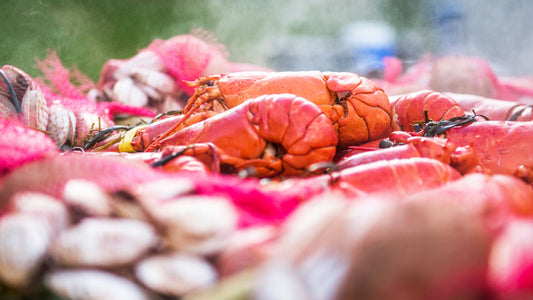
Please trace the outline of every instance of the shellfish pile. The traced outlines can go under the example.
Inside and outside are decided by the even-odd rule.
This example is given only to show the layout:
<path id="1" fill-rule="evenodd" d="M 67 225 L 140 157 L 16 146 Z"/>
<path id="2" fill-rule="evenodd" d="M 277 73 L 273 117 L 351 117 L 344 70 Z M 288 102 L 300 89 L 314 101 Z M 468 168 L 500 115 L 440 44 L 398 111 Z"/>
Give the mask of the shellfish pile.
<path id="1" fill-rule="evenodd" d="M 0 80 L 0 241 L 0 295 L 9 299 L 319 299 L 527 299 L 533 297 L 533 245 L 529 236 L 533 234 L 533 157 L 528 150 L 533 132 L 531 79 L 523 78 L 498 78 L 486 63 L 473 57 L 423 58 L 414 69 L 403 72 L 400 61 L 388 57 L 384 78 L 370 79 L 347 72 L 275 72 L 262 67 L 230 62 L 224 49 L 203 32 L 155 41 L 130 59 L 108 61 L 96 85 L 78 71 L 65 68 L 54 52 L 38 64 L 44 76 L 33 78 L 15 66 L 3 65 Z M 470 70 L 456 75 L 454 63 Z"/>

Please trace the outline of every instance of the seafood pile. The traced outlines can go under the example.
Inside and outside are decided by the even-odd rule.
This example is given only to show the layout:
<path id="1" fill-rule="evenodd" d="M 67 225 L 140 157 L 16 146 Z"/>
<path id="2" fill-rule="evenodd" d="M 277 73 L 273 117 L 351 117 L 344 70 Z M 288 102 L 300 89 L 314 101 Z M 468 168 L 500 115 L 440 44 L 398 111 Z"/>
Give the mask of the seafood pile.
<path id="1" fill-rule="evenodd" d="M 5 65 L 0 70 L 0 227 L 0 294 L 12 299 L 317 299 L 527 299 L 533 297 L 533 221 L 533 157 L 530 150 L 533 135 L 532 86 L 527 78 L 498 78 L 486 63 L 473 57 L 425 58 L 405 73 L 396 57 L 387 59 L 384 79 L 371 79 L 349 72 L 276 72 L 260 66 L 231 62 L 224 48 L 204 31 L 155 41 L 132 58 L 107 61 L 96 84 L 77 70 L 65 68 L 53 50 L 38 65 L 44 76 L 33 78 L 15 66 Z M 450 68 L 455 63 L 471 71 Z"/>

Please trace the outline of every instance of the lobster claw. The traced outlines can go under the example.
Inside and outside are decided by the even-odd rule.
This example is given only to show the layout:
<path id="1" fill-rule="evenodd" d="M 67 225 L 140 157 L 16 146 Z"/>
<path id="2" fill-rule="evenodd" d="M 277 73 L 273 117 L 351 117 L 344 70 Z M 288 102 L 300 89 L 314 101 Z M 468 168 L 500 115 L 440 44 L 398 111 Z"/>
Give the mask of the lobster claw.
<path id="1" fill-rule="evenodd" d="M 306 99 L 290 94 L 274 94 L 261 96 L 250 100 L 229 110 L 180 130 L 163 139 L 156 147 L 162 150 L 167 147 L 179 145 L 195 145 L 199 143 L 212 142 L 216 147 L 222 163 L 231 166 L 238 171 L 252 168 L 255 175 L 260 177 L 280 175 L 290 176 L 304 173 L 309 165 L 318 162 L 331 161 L 335 155 L 338 139 L 331 122 L 317 105 Z"/>
<path id="2" fill-rule="evenodd" d="M 326 73 L 328 90 L 338 93 L 339 103 L 335 105 L 327 107 L 322 106 L 337 128 L 339 136 L 339 147 L 343 148 L 386 137 L 394 129 L 394 125 L 390 103 L 388 97 L 382 89 L 374 83 L 366 78 L 353 73 L 340 72 L 338 73 Z"/>

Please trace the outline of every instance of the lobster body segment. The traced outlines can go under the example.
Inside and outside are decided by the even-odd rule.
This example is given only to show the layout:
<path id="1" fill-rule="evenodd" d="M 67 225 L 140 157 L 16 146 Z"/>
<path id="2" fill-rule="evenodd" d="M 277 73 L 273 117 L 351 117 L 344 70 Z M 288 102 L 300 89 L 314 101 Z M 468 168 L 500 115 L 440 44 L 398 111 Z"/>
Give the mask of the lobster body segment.
<path id="1" fill-rule="evenodd" d="M 213 143 L 220 152 L 222 162 L 233 166 L 238 170 L 261 166 L 261 170 L 257 175 L 261 176 L 286 175 L 294 175 L 302 173 L 309 165 L 318 162 L 331 161 L 335 155 L 338 139 L 333 126 L 323 112 L 314 104 L 306 99 L 289 94 L 264 95 L 245 102 L 234 108 L 180 130 L 171 135 L 160 142 L 160 149 L 171 146 L 180 145 L 192 145 L 200 143 Z"/>
<path id="2" fill-rule="evenodd" d="M 533 134 L 533 122 L 529 121 L 522 122 L 502 121 L 488 121 L 484 122 L 476 122 L 467 126 L 454 128 L 450 129 L 447 133 L 447 139 L 458 146 L 473 146 L 478 154 L 480 162 L 485 168 L 494 173 L 513 175 L 524 178 L 527 182 L 533 182 L 533 153 L 531 153 L 531 141 L 527 138 Z"/>
<path id="3" fill-rule="evenodd" d="M 267 94 L 276 94 L 285 93 L 294 94 L 304 98 L 318 105 L 332 105 L 335 100 L 335 95 L 327 89 L 326 78 L 318 71 L 311 71 L 309 72 L 247 72 L 231 73 L 226 75 L 222 75 L 218 81 L 218 87 L 224 98 L 224 102 L 229 108 L 234 107 L 250 99 L 254 98 Z"/>
<path id="4" fill-rule="evenodd" d="M 411 157 L 398 159 L 375 161 L 360 165 L 353 166 L 328 174 L 302 179 L 296 179 L 292 184 L 296 186 L 302 184 L 311 188 L 325 187 L 332 190 L 341 192 L 352 197 L 357 197 L 364 196 L 375 193 L 379 193 L 388 197 L 406 196 L 422 190 L 438 187 L 452 181 L 459 179 L 462 175 L 452 167 L 435 159 L 423 157 Z"/>

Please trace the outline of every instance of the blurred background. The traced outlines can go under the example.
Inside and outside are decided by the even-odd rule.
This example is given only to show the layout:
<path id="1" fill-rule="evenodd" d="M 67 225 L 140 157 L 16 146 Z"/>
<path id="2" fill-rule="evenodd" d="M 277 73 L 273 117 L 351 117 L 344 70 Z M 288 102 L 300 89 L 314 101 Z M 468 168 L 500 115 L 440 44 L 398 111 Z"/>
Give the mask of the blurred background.
<path id="1" fill-rule="evenodd" d="M 76 66 L 95 81 L 104 63 L 111 58 L 130 58 L 156 38 L 167 39 L 173 36 L 188 33 L 194 28 L 203 28 L 213 33 L 220 43 L 226 45 L 231 61 L 258 64 L 278 70 L 293 70 L 352 71 L 364 74 L 380 74 L 381 58 L 386 55 L 398 56 L 408 65 L 425 53 L 432 53 L 442 55 L 459 53 L 481 57 L 489 61 L 499 75 L 520 76 L 533 74 L 533 35 L 531 31 L 533 20 L 530 15 L 533 8 L 533 2 L 525 0 L 472 0 L 462 1 L 456 0 L 281 0 L 261 1 L 239 0 L 150 0 L 86 0 L 82 1 L 54 0 L 3 0 L 0 4 L 0 24 L 1 28 L 0 63 L 18 66 L 33 76 L 39 74 L 35 68 L 35 59 L 46 57 L 47 49 L 55 49 L 66 67 Z"/>

